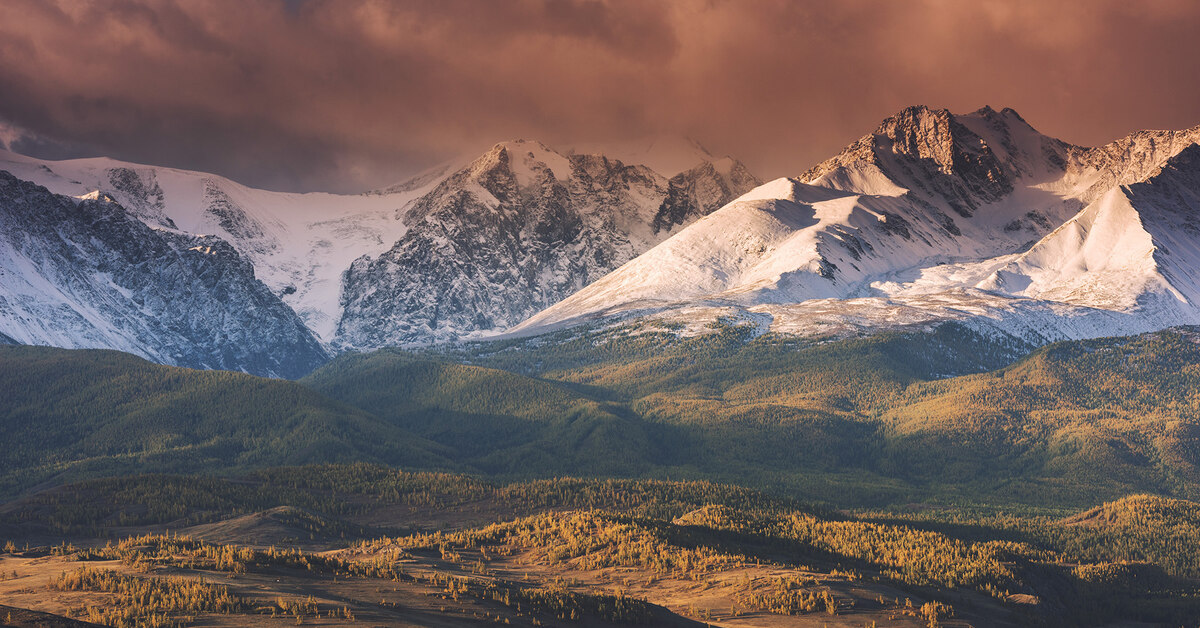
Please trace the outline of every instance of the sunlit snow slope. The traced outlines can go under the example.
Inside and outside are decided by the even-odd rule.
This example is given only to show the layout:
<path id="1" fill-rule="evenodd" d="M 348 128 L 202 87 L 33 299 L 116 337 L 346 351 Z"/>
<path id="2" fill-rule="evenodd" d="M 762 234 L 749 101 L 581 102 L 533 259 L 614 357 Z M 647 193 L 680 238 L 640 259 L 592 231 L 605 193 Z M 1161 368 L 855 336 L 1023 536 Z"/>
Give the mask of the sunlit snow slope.
<path id="1" fill-rule="evenodd" d="M 1036 341 L 1142 331 L 1172 324 L 1200 322 L 1196 305 L 1200 210 L 1197 155 L 1200 126 L 1186 131 L 1140 132 L 1097 149 L 1076 147 L 1038 133 L 1013 111 L 985 108 L 964 116 L 915 106 L 885 120 L 876 130 L 796 179 L 780 179 L 761 186 L 684 229 L 660 245 L 517 327 L 517 333 L 531 333 L 611 316 L 649 316 L 699 326 L 721 316 L 742 317 L 779 332 L 822 334 L 921 325 L 946 320 L 967 320 Z"/>

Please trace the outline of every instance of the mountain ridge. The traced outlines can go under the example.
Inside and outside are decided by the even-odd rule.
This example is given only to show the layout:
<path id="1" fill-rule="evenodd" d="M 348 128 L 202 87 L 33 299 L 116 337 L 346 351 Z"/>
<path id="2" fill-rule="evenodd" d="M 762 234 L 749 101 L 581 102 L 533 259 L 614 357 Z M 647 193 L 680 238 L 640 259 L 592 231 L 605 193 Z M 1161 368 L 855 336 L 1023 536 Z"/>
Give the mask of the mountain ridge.
<path id="1" fill-rule="evenodd" d="M 884 119 L 876 129 L 797 177 L 761 184 L 737 159 L 716 157 L 694 142 L 626 151 L 631 155 L 701 157 L 700 164 L 668 176 L 649 167 L 579 150 L 560 151 L 533 140 L 504 141 L 465 164 L 448 163 L 388 189 L 357 195 L 267 193 L 210 175 L 97 159 L 50 162 L 0 153 L 0 166 L 69 196 L 106 197 L 158 233 L 192 237 L 204 232 L 229 245 L 277 299 L 293 311 L 326 352 L 535 334 L 567 326 L 642 317 L 695 334 L 722 316 L 752 321 L 763 331 L 800 335 L 857 334 L 958 322 L 1032 343 L 1143 331 L 1197 321 L 1197 239 L 1186 218 L 1197 208 L 1194 149 L 1200 126 L 1178 131 L 1139 131 L 1099 147 L 1079 147 L 1039 133 L 1014 110 L 985 107 L 965 115 L 914 105 Z M 0 320 L 0 333 L 22 341 L 106 346 L 33 337 Z M 128 340 L 114 346 L 171 363 L 184 363 Z"/>
<path id="2" fill-rule="evenodd" d="M 287 308 L 255 277 L 253 266 L 225 241 L 213 236 L 197 236 L 170 229 L 149 227 L 106 196 L 89 199 L 70 199 L 0 171 L 0 258 L 6 262 L 0 272 L 0 311 L 5 336 L 26 344 L 49 344 L 76 348 L 111 347 L 140 354 L 157 361 L 204 368 L 242 370 L 283 377 L 301 376 L 325 361 L 328 355 L 291 309 Z"/>
<path id="3" fill-rule="evenodd" d="M 672 229 L 717 208 L 758 181 L 738 162 L 730 162 L 728 177 L 707 161 L 668 180 L 645 166 L 628 164 L 599 155 L 561 154 L 538 142 L 519 140 L 501 143 L 449 177 L 406 207 L 402 219 L 412 227 L 385 254 L 357 259 L 344 275 L 343 313 L 337 332 L 339 347 L 361 349 L 413 342 L 444 341 L 501 331 L 584 286 L 667 237 Z"/>
<path id="4" fill-rule="evenodd" d="M 1200 206 L 1189 189 L 1200 126 L 1180 131 L 1141 131 L 1097 148 L 1077 147 L 1039 133 L 1013 110 L 984 108 L 962 116 L 917 105 L 884 120 L 877 129 L 795 179 L 775 180 L 741 197 L 604 278 L 517 326 L 511 333 L 525 335 L 585 322 L 638 318 L 701 331 L 705 322 L 725 315 L 755 321 L 766 330 L 797 334 L 852 333 L 964 319 L 993 332 L 1022 335 L 1038 342 L 1142 331 L 1200 321 L 1194 298 L 1175 303 L 1152 296 L 1172 280 L 1190 290 L 1196 279 L 1188 270 L 1196 244 L 1178 219 L 1158 230 L 1173 246 L 1155 248 L 1156 267 L 1179 267 L 1155 280 L 1153 268 L 1141 268 L 1144 284 L 1121 285 L 1112 278 L 1133 269 L 1134 258 L 1094 263 L 1080 274 L 1065 271 L 1073 256 L 1060 258 L 1044 253 L 1067 224 L 1092 224 L 1087 215 L 1113 214 L 1112 199 L 1127 188 L 1159 189 L 1152 182 L 1161 171 L 1187 171 L 1170 200 L 1175 215 L 1194 214 Z M 1027 292 L 1012 269 L 1036 259 L 1082 281 L 1074 292 L 1066 286 Z M 1132 212 L 1159 214 L 1144 190 Z M 1081 288 L 1107 285 L 1108 294 L 1093 294 Z M 1093 244 L 1096 255 L 1108 255 L 1104 244 Z M 1141 252 L 1155 244 L 1142 238 Z"/>
<path id="5" fill-rule="evenodd" d="M 535 236 L 535 251 L 471 251 L 471 260 L 428 258 L 436 275 L 423 278 L 406 275 L 408 293 L 423 298 L 437 293 L 437 285 L 478 285 L 485 296 L 490 288 L 485 267 L 509 261 L 510 278 L 499 283 L 501 295 L 449 304 L 444 299 L 430 305 L 438 313 L 425 319 L 434 325 L 408 324 L 414 333 L 404 337 L 381 322 L 416 317 L 397 300 L 375 301 L 371 310 L 351 308 L 348 321 L 345 307 L 381 287 L 343 283 L 368 259 L 378 259 L 408 240 L 419 249 L 438 235 L 425 223 L 437 201 L 435 192 L 457 177 L 462 187 L 438 193 L 493 196 L 470 180 L 470 168 L 496 149 L 461 168 L 450 165 L 387 191 L 352 195 L 278 193 L 252 189 L 216 175 L 120 162 L 105 158 L 51 162 L 0 152 L 0 168 L 65 196 L 107 198 L 156 232 L 218 238 L 252 266 L 253 274 L 315 334 L 325 351 L 452 339 L 507 325 L 554 301 L 663 238 L 675 227 L 723 204 L 727 196 L 759 182 L 734 159 L 720 169 L 700 167 L 668 179 L 642 166 L 621 164 L 601 156 L 574 154 L 569 158 L 535 141 L 526 145 L 558 166 L 564 179 L 538 180 L 539 161 L 518 160 L 519 172 L 505 172 L 510 179 L 522 179 L 512 190 L 514 199 L 530 194 L 547 195 L 528 225 L 508 229 L 506 237 L 518 242 L 523 229 Z M 162 353 L 150 334 L 114 344 L 95 337 L 57 340 L 50 336 L 15 333 L 15 322 L 0 320 L 0 332 L 33 343 L 120 348 L 167 363 L 201 365 Z M 557 279 L 558 268 L 538 266 L 538 256 L 558 259 L 560 265 L 579 248 L 567 250 L 573 226 L 559 220 L 573 213 L 576 221 L 590 212 L 605 213 L 590 225 L 592 261 Z M 649 217 L 673 194 L 675 212 L 653 227 Z M 497 302 L 517 308 L 509 318 L 473 309 Z M 571 199 L 553 187 L 578 186 L 575 197 L 587 200 L 577 208 L 560 207 Z M 468 240 L 478 240 L 486 230 L 481 225 L 463 223 L 457 228 Z M 0 260 L 13 275 L 20 275 L 16 259 Z M 445 213 L 438 216 L 444 226 L 465 218 Z M 244 370 L 258 367 L 223 361 L 223 367 Z M 53 286 L 57 276 L 29 279 Z M 569 182 L 574 167 L 586 181 Z M 521 306 L 521 289 L 533 294 Z M 527 143 L 515 141 L 496 145 L 514 147 Z M 369 325 L 355 327 L 356 314 Z"/>

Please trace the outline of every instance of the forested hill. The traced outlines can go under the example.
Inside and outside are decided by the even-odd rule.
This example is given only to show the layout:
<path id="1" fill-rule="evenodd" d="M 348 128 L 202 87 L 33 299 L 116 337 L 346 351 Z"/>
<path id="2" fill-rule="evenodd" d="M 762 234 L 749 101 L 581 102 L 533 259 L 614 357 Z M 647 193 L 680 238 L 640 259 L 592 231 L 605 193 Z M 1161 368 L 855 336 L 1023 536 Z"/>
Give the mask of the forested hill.
<path id="1" fill-rule="evenodd" d="M 129 354 L 106 350 L 71 350 L 24 346 L 0 346 L 0 429 L 5 435 L 5 446 L 0 456 L 0 492 L 8 494 L 24 490 L 47 478 L 119 475 L 150 470 L 195 471 L 325 461 L 374 461 L 388 464 L 434 468 L 450 464 L 434 445 L 365 412 L 328 399 L 296 383 L 222 371 L 204 371 L 158 365 Z"/>
<path id="2" fill-rule="evenodd" d="M 0 459 L 4 493 L 11 496 L 40 482 L 148 471 L 226 472 L 282 464 L 356 460 L 417 469 L 452 470 L 512 479 L 563 475 L 702 478 L 769 488 L 802 498 L 840 506 L 882 506 L 913 501 L 988 504 L 1050 504 L 1082 507 L 1142 490 L 1194 499 L 1200 485 L 1200 334 L 1190 329 L 1050 345 L 1009 366 L 943 379 L 938 373 L 978 370 L 979 365 L 1001 363 L 1008 348 L 946 331 L 811 343 L 754 335 L 736 325 L 722 325 L 698 337 L 604 331 L 555 344 L 518 343 L 423 355 L 392 350 L 341 357 L 300 382 L 160 366 L 117 352 L 0 346 L 0 420 L 11 444 Z"/>

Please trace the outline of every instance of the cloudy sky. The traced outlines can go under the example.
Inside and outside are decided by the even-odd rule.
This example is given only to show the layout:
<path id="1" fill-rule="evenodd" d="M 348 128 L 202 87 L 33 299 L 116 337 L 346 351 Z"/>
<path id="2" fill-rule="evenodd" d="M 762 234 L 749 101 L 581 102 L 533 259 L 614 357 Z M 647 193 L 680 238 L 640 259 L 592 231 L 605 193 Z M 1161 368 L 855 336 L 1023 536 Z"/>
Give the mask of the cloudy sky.
<path id="1" fill-rule="evenodd" d="M 47 157 L 95 155 L 215 172 L 252 185 L 275 189 L 355 191 L 392 182 L 448 158 L 513 138 L 534 138 L 555 145 L 617 141 L 657 135 L 693 136 L 716 152 L 738 155 L 763 177 L 797 174 L 875 127 L 880 119 L 912 103 L 966 112 L 983 106 L 1013 107 L 1042 132 L 1084 145 L 1101 144 L 1138 128 L 1184 128 L 1200 123 L 1200 3 L 1187 0 L 972 1 L 968 0 L 786 1 L 756 0 L 269 0 L 243 2 L 231 0 L 5 0 L 0 3 L 0 145 Z"/>

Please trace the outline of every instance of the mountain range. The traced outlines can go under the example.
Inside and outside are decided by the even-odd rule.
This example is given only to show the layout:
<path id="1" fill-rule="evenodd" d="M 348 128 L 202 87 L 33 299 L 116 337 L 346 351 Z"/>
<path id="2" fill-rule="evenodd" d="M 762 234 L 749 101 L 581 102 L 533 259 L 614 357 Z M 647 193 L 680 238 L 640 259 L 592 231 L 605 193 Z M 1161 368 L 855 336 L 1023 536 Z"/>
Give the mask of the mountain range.
<path id="1" fill-rule="evenodd" d="M 741 163 L 686 144 L 667 159 L 648 150 L 557 150 L 533 141 L 514 141 L 361 196 L 258 191 L 212 175 L 95 159 L 52 163 L 6 153 L 0 166 L 0 345 L 0 370 L 0 527 L 6 624 L 67 621 L 20 607 L 84 617 L 101 624 L 192 622 L 232 625 L 268 611 L 344 623 L 561 623 L 695 625 L 706 622 L 1019 626 L 1184 625 L 1198 616 L 1196 535 L 1200 522 L 1200 326 L 1175 326 L 1196 321 L 1200 130 L 1139 133 L 1101 148 L 1079 148 L 1040 134 L 1009 109 L 960 115 L 914 106 L 803 175 L 762 184 Z"/>
<path id="2" fill-rule="evenodd" d="M 1184 131 L 1139 132 L 1099 148 L 1080 148 L 1038 133 L 1014 111 L 985 108 L 964 116 L 915 106 L 887 119 L 872 133 L 800 176 L 768 182 L 693 224 L 639 258 L 518 326 L 516 332 L 532 333 L 607 317 L 643 317 L 648 324 L 701 330 L 719 316 L 751 321 L 763 331 L 818 336 L 925 327 L 953 319 L 983 331 L 1013 335 L 1033 343 L 1135 333 L 1199 321 L 1196 218 L 1200 205 L 1200 126 Z"/>
<path id="3" fill-rule="evenodd" d="M 303 374 L 337 351 L 455 339 L 504 330 L 639 255 L 698 217 L 717 209 L 760 183 L 739 161 L 714 157 L 695 144 L 634 151 L 631 156 L 669 165 L 694 158 L 691 168 L 663 173 L 600 155 L 555 151 L 537 142 L 515 141 L 498 144 L 476 159 L 438 169 L 386 189 L 360 195 L 294 194 L 252 189 L 215 175 L 119 162 L 103 158 L 51 162 L 0 152 L 6 184 L 0 192 L 0 274 L 0 334 L 10 342 L 77 348 L 116 348 L 168 364 L 237 370 L 288 377 Z M 221 269 L 206 290 L 215 303 L 197 302 L 201 289 L 180 292 L 177 284 L 156 277 L 163 265 L 202 254 Z M 106 238 L 92 213 L 102 213 L 137 234 Z M 169 260 L 154 252 L 163 241 L 179 243 Z M 190 320 L 193 333 L 163 331 Z"/>
<path id="4" fill-rule="evenodd" d="M 340 351 L 542 333 L 579 325 L 640 324 L 685 335 L 703 333 L 716 321 L 735 318 L 761 332 L 824 337 L 935 327 L 950 320 L 980 333 L 1011 336 L 1032 347 L 1058 340 L 1130 334 L 1200 321 L 1200 233 L 1195 218 L 1200 201 L 1200 126 L 1181 131 L 1141 131 L 1103 146 L 1088 149 L 1045 136 L 1010 109 L 958 113 L 912 106 L 883 121 L 876 130 L 799 176 L 762 183 L 736 158 L 717 158 L 694 143 L 662 150 L 557 150 L 535 141 L 511 141 L 381 190 L 358 195 L 292 194 L 252 189 L 214 175 L 98 159 L 53 162 L 0 152 L 0 278 L 0 339 L 19 344 L 114 348 L 170 364 L 297 378 Z"/>

